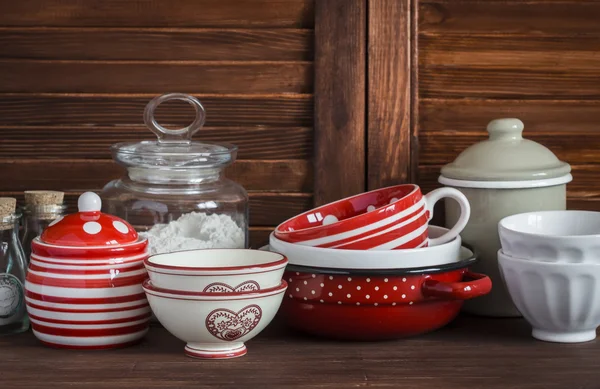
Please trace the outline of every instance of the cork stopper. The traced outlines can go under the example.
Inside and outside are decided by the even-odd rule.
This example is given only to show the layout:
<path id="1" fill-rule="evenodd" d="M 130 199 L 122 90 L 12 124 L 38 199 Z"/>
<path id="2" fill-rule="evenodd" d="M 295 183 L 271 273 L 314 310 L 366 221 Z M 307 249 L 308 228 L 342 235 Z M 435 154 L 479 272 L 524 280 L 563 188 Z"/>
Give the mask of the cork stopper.
<path id="1" fill-rule="evenodd" d="M 63 203 L 64 196 L 64 192 L 54 191 L 31 190 L 29 191 L 25 191 L 24 194 L 25 202 L 27 206 L 52 205 L 59 205 Z"/>
<path id="2" fill-rule="evenodd" d="M 13 228 L 13 221 L 11 220 L 8 222 L 1 221 L 6 218 L 10 218 L 14 214 L 16 210 L 16 199 L 8 197 L 0 197 L 0 230 L 7 230 Z"/>

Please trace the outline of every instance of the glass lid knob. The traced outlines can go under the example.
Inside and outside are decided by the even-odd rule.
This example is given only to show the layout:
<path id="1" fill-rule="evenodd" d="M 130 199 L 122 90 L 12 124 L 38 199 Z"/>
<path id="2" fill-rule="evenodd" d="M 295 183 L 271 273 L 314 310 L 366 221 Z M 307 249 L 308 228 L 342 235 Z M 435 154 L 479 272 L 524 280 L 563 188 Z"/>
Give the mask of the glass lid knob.
<path id="1" fill-rule="evenodd" d="M 157 135 L 159 144 L 180 144 L 185 145 L 191 143 L 193 135 L 204 125 L 206 117 L 206 112 L 199 100 L 192 96 L 181 93 L 171 93 L 155 97 L 147 105 L 144 112 L 144 122 L 149 129 Z M 172 130 L 161 126 L 155 119 L 154 114 L 157 107 L 162 103 L 171 100 L 178 100 L 187 102 L 194 107 L 196 115 L 194 121 L 186 127 Z"/>

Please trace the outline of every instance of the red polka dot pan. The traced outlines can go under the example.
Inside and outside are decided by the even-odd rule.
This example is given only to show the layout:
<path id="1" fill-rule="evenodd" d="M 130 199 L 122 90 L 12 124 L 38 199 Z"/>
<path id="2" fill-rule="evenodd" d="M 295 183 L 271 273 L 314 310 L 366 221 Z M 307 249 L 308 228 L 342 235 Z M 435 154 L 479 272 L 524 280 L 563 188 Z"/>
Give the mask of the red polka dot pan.
<path id="1" fill-rule="evenodd" d="M 97 349 L 121 347 L 135 343 L 143 338 L 148 330 L 151 311 L 141 283 L 148 277 L 143 262 L 148 256 L 147 240 L 140 238 L 134 228 L 124 220 L 102 213 L 100 198 L 94 193 L 88 192 L 81 195 L 78 203 L 79 212 L 55 220 L 44 231 L 41 236 L 33 240 L 31 257 L 25 284 L 26 305 L 34 335 L 44 344 L 56 347 L 79 349 Z"/>
<path id="2" fill-rule="evenodd" d="M 492 284 L 488 276 L 470 272 L 467 268 L 476 261 L 476 256 L 471 250 L 462 247 L 462 261 L 441 266 L 424 268 L 379 270 L 349 270 L 314 268 L 290 265 L 283 276 L 289 285 L 281 310 L 288 325 L 300 331 L 330 338 L 353 340 L 376 340 L 400 338 L 426 333 L 443 327 L 457 316 L 465 300 L 481 296 L 490 292 Z"/>

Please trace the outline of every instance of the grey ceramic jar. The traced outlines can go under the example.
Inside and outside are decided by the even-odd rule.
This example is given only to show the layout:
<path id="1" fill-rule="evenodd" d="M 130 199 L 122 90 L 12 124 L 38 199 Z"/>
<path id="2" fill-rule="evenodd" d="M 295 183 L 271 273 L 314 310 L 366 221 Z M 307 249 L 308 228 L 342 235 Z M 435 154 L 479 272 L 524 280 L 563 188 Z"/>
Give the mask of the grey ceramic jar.
<path id="1" fill-rule="evenodd" d="M 486 274 L 492 279 L 493 285 L 491 293 L 485 296 L 465 302 L 463 310 L 470 313 L 487 316 L 502 317 L 512 317 L 521 316 L 513 304 L 501 278 L 497 260 L 497 253 L 501 246 L 498 233 L 498 222 L 504 217 L 523 212 L 543 210 L 566 210 L 566 184 L 572 180 L 570 165 L 561 161 L 547 148 L 537 143 L 522 137 L 524 125 L 519 119 L 507 118 L 490 121 L 487 127 L 489 138 L 466 149 L 451 163 L 443 167 L 438 181 L 443 185 L 456 188 L 466 195 L 471 205 L 471 217 L 461 236 L 464 242 L 473 246 L 479 253 L 479 262 L 472 266 L 473 271 Z M 460 208 L 455 202 L 446 200 L 446 225 L 454 226 L 460 214 Z"/>

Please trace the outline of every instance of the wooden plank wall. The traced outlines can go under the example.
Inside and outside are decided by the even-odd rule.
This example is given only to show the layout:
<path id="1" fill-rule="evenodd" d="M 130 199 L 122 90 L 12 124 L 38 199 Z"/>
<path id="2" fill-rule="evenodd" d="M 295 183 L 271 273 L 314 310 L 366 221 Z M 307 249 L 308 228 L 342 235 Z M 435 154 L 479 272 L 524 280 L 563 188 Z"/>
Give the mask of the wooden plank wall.
<path id="1" fill-rule="evenodd" d="M 250 192 L 251 214 L 251 243 L 255 246 L 263 242 L 273 226 L 311 206 L 313 187 L 313 112 L 314 0 L 0 0 L 0 33 L 0 195 L 18 195 L 25 189 L 59 189 L 68 192 L 67 200 L 71 205 L 83 190 L 99 190 L 103 185 L 124 173 L 111 159 L 108 147 L 115 142 L 151 139 L 153 135 L 143 127 L 142 115 L 145 104 L 156 95 L 168 92 L 181 92 L 196 95 L 207 108 L 206 128 L 196 135 L 197 139 L 235 143 L 240 146 L 239 159 L 228 171 L 229 177 L 239 182 Z M 158 111 L 158 121 L 172 127 L 189 124 L 194 111 L 185 103 L 165 103 Z"/>
<path id="2" fill-rule="evenodd" d="M 569 208 L 600 210 L 600 45 L 600 2 L 584 0 L 486 0 L 420 0 L 417 9 L 418 120 L 413 127 L 413 135 L 418 141 L 418 157 L 414 163 L 419 182 L 428 190 L 435 188 L 441 166 L 455 158 L 464 148 L 486 137 L 485 127 L 489 120 L 500 117 L 519 117 L 525 124 L 524 136 L 543 144 L 572 165 L 574 180 L 568 186 Z"/>

